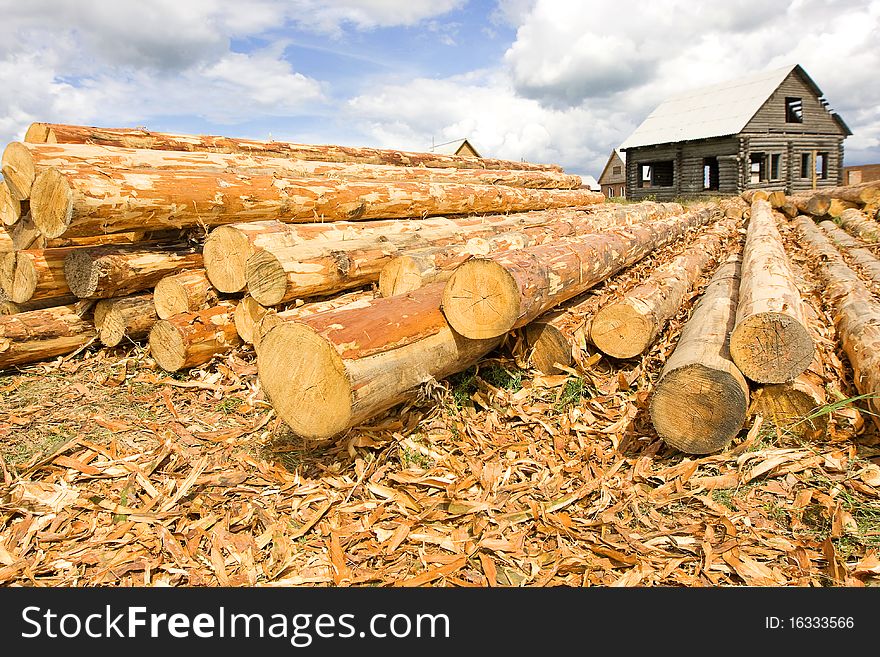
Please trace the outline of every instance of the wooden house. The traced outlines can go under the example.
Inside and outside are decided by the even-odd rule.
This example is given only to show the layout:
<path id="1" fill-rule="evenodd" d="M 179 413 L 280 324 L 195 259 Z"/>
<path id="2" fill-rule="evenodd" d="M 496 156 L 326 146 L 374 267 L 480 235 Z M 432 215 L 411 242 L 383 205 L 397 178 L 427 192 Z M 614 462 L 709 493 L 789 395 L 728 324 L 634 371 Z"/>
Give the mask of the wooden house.
<path id="1" fill-rule="evenodd" d="M 607 162 L 598 180 L 602 193 L 608 198 L 615 198 L 626 197 L 626 173 L 625 169 L 626 155 L 615 148 L 611 153 Z"/>
<path id="2" fill-rule="evenodd" d="M 843 141 L 851 132 L 842 119 L 829 109 L 820 89 L 798 64 L 683 93 L 660 104 L 619 148 L 626 153 L 626 191 L 628 198 L 666 200 L 681 196 L 737 194 L 752 188 L 784 191 L 788 193 L 842 184 Z"/>

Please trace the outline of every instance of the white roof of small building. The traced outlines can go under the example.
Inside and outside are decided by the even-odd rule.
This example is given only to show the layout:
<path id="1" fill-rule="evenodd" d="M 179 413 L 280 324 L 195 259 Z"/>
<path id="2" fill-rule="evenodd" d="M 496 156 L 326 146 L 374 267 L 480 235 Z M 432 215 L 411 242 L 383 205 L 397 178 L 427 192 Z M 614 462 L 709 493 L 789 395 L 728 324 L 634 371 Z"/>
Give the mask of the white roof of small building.
<path id="1" fill-rule="evenodd" d="M 600 191 L 601 187 L 595 177 L 591 175 L 579 174 L 573 174 L 580 176 L 582 186 L 585 186 L 594 191 Z"/>
<path id="2" fill-rule="evenodd" d="M 650 145 L 733 135 L 740 132 L 790 73 L 799 66 L 791 65 L 783 68 L 772 70 L 693 90 L 677 95 L 661 103 L 621 145 L 619 149 L 624 149 Z M 800 69 L 811 85 L 815 86 L 804 71 Z"/>

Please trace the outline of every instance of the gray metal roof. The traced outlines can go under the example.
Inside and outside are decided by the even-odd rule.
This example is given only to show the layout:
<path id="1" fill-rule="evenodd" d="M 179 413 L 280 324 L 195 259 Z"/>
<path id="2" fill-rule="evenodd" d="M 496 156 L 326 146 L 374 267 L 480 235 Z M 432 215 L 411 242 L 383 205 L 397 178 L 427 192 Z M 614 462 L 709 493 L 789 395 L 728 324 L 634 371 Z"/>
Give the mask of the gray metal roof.
<path id="1" fill-rule="evenodd" d="M 642 146 L 733 135 L 741 132 L 755 114 L 792 71 L 801 68 L 795 64 L 782 68 L 763 72 L 734 80 L 689 91 L 675 96 L 660 104 L 618 148 L 624 149 Z M 803 73 L 808 83 L 821 95 L 819 88 Z"/>

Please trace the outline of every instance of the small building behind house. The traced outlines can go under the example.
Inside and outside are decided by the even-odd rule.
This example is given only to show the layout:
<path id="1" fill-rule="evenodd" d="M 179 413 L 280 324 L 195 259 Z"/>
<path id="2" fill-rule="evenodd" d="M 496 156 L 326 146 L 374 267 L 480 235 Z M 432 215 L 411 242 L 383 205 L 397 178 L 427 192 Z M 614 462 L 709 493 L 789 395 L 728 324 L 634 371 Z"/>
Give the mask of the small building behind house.
<path id="1" fill-rule="evenodd" d="M 617 149 L 613 149 L 605 166 L 598 180 L 602 193 L 608 198 L 626 198 L 626 154 Z"/>
<path id="2" fill-rule="evenodd" d="M 482 157 L 479 153 L 468 140 L 465 138 L 434 145 L 429 149 L 429 152 L 450 155 L 458 155 L 478 158 Z"/>
<path id="3" fill-rule="evenodd" d="M 662 102 L 621 145 L 619 150 L 625 152 L 626 194 L 632 200 L 651 198 L 662 201 L 684 196 L 739 194 L 748 189 L 780 190 L 788 193 L 843 184 L 843 140 L 852 133 L 840 116 L 830 110 L 821 90 L 800 65 L 793 65 L 686 92 Z"/>
<path id="4" fill-rule="evenodd" d="M 880 164 L 866 164 L 860 165 L 847 166 L 843 168 L 843 185 L 853 185 L 866 182 L 871 182 L 880 180 Z"/>
<path id="5" fill-rule="evenodd" d="M 598 192 L 601 188 L 598 182 L 594 176 L 585 174 L 574 174 L 580 176 L 581 180 L 580 188 Z"/>

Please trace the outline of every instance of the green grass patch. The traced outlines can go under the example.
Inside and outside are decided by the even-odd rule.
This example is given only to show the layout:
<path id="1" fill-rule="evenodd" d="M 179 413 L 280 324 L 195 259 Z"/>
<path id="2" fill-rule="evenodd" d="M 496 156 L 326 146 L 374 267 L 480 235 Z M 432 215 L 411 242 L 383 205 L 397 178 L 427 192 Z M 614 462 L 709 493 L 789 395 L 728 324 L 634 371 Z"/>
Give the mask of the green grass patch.
<path id="1" fill-rule="evenodd" d="M 523 371 L 516 369 L 509 369 L 501 365 L 494 364 L 480 372 L 480 378 L 494 387 L 516 392 L 522 388 L 522 383 Z"/>
<path id="2" fill-rule="evenodd" d="M 577 405 L 584 399 L 593 396 L 596 392 L 590 383 L 583 377 L 570 377 L 565 382 L 559 397 L 555 404 L 555 410 L 564 411 L 573 406 Z"/>

